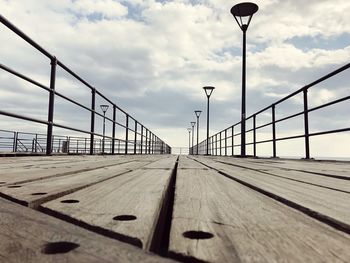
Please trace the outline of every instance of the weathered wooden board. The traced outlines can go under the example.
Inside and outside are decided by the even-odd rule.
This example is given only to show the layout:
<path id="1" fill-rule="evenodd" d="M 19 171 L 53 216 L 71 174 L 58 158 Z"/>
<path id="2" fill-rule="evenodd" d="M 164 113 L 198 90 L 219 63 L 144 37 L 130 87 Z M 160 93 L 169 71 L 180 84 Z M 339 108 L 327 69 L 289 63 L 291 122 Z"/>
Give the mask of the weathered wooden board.
<path id="1" fill-rule="evenodd" d="M 316 174 L 335 176 L 350 178 L 350 162 L 324 161 L 310 161 L 300 160 L 278 159 L 255 159 L 250 158 L 244 159 L 228 157 L 218 157 L 219 160 L 225 160 L 237 163 L 242 163 L 247 164 L 249 163 L 254 165 L 258 164 L 269 167 L 282 168 L 306 172 Z"/>
<path id="2" fill-rule="evenodd" d="M 196 157 L 196 159 L 203 161 L 209 166 L 218 170 L 235 179 L 267 192 L 268 193 L 291 202 L 314 212 L 338 225 L 350 230 L 350 196 L 349 194 L 316 186 L 289 180 L 284 178 L 279 178 L 263 173 L 233 166 L 217 162 L 210 159 L 211 158 Z"/>
<path id="3" fill-rule="evenodd" d="M 0 198 L 0 261 L 8 263 L 15 262 L 37 263 L 72 262 L 118 262 L 122 263 L 129 262 L 172 262 L 172 261 L 143 251 L 127 244 L 99 235 L 74 225 L 22 206 L 21 206 Z"/>
<path id="4" fill-rule="evenodd" d="M 100 183 L 41 205 L 41 209 L 80 223 L 87 227 L 103 233 L 107 231 L 110 236 L 136 245 L 145 249 L 149 249 L 152 245 L 153 237 L 161 209 L 168 189 L 176 159 L 174 158 L 166 158 L 173 161 L 166 164 L 161 160 L 151 164 L 153 169 L 140 169 L 111 179 L 105 182 Z"/>
<path id="5" fill-rule="evenodd" d="M 229 164 L 238 167 L 245 168 L 253 170 L 258 171 L 279 177 L 288 178 L 297 181 L 311 184 L 332 189 L 338 190 L 350 193 L 350 180 L 347 180 L 314 174 L 300 171 L 272 166 L 261 165 L 260 163 L 244 162 L 240 160 L 237 162 L 235 161 L 236 159 L 221 160 L 216 158 L 213 159 L 217 161 L 225 164 Z"/>
<path id="6" fill-rule="evenodd" d="M 30 182 L 19 185 L 0 187 L 0 195 L 6 198 L 9 198 L 27 206 L 34 208 L 38 207 L 42 203 L 62 196 L 103 181 L 104 181 L 119 175 L 139 168 L 149 163 L 150 162 L 137 162 L 133 161 L 117 165 L 104 167 L 99 169 L 57 177 L 49 178 L 37 181 Z"/>
<path id="7" fill-rule="evenodd" d="M 44 178 L 62 176 L 101 168 L 129 162 L 140 159 L 140 157 L 129 156 L 121 158 L 114 156 L 114 158 L 107 157 L 105 158 L 95 158 L 97 159 L 89 158 L 89 161 L 79 162 L 75 162 L 60 164 L 48 164 L 44 166 L 35 168 L 31 167 L 1 171 L 0 172 L 0 181 L 2 185 L 17 184 L 21 184 L 25 182 L 30 182 L 34 180 L 40 180 Z M 163 157 L 158 156 L 158 159 Z M 146 160 L 150 160 L 147 157 Z"/>
<path id="8" fill-rule="evenodd" d="M 166 155 L 161 159 L 150 164 L 145 166 L 144 169 L 173 169 L 174 167 L 174 165 L 178 157 L 175 155 Z"/>
<path id="9" fill-rule="evenodd" d="M 350 236 L 336 230 L 296 210 L 282 204 L 211 170 L 197 169 L 179 169 L 177 174 L 175 198 L 169 248 L 170 255 L 176 258 L 196 259 L 208 262 L 348 262 L 350 258 Z M 183 159 L 180 157 L 179 167 Z"/>

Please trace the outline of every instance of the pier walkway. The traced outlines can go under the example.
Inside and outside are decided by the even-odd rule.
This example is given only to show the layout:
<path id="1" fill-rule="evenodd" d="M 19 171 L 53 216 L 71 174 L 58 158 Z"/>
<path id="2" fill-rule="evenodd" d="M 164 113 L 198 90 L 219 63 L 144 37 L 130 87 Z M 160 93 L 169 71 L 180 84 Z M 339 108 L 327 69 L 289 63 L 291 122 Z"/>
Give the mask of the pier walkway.
<path id="1" fill-rule="evenodd" d="M 96 156 L 52 156 L 0 157 L 0 262 L 170 262 L 174 261 L 189 262 L 350 262 L 350 162 L 288 160 L 284 159 L 240 158 L 209 156 L 142 155 Z"/>

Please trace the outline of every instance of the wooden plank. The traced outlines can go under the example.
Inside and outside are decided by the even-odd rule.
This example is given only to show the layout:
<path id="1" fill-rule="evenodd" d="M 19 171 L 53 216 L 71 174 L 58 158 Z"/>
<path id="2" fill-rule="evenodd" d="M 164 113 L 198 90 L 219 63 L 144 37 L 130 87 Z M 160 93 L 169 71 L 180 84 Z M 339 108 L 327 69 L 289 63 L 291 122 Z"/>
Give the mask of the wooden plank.
<path id="1" fill-rule="evenodd" d="M 349 231 L 350 231 L 350 195 L 346 193 L 323 188 L 316 186 L 293 181 L 283 178 L 278 178 L 259 172 L 232 166 L 214 161 L 209 158 L 197 157 L 195 158 L 204 162 L 210 167 L 216 169 L 234 179 L 257 189 L 277 198 L 282 199 L 289 202 L 289 203 L 297 206 L 305 211 L 310 211 L 316 214 L 321 218 Z"/>
<path id="2" fill-rule="evenodd" d="M 62 217 L 73 222 L 78 222 L 86 227 L 102 233 L 108 233 L 110 236 L 149 250 L 154 240 L 153 237 L 164 199 L 166 195 L 173 170 L 165 168 L 156 168 L 153 164 L 154 169 L 141 169 L 119 176 L 68 195 L 41 205 L 41 209 Z M 159 167 L 165 167 L 163 162 L 158 161 Z M 176 159 L 172 158 L 172 167 L 174 168 Z M 74 203 L 70 202 L 64 200 L 78 200 Z"/>
<path id="3" fill-rule="evenodd" d="M 49 201 L 92 185 L 131 171 L 141 167 L 149 163 L 150 162 L 129 162 L 125 163 L 101 168 L 85 172 L 78 173 L 57 177 L 44 179 L 39 181 L 35 181 L 13 186 L 9 186 L 0 188 L 0 194 L 1 196 L 15 201 L 33 208 L 37 208 L 41 203 Z"/>
<path id="4" fill-rule="evenodd" d="M 118 262 L 122 263 L 127 262 L 172 262 L 172 261 L 143 251 L 135 247 L 129 245 L 97 234 L 74 225 L 22 206 L 14 204 L 6 200 L 0 199 L 0 262 L 7 262 L 45 263 L 52 262 Z"/>
<path id="5" fill-rule="evenodd" d="M 145 166 L 144 169 L 173 169 L 174 167 L 174 165 L 178 157 L 175 155 L 166 155 L 165 158 L 163 158 L 154 162 L 153 162 L 150 164 Z"/>
<path id="6" fill-rule="evenodd" d="M 117 156 L 113 156 L 113 158 L 107 157 L 97 157 L 89 159 L 89 161 L 80 162 L 76 162 L 60 164 L 51 164 L 43 165 L 38 168 L 31 168 L 31 167 L 19 169 L 14 169 L 10 171 L 0 171 L 0 180 L 2 183 L 2 185 L 16 184 L 20 184 L 31 181 L 36 180 L 40 180 L 44 178 L 55 177 L 87 171 L 101 168 L 129 162 L 139 159 L 141 157 L 128 156 L 121 158 Z M 158 156 L 158 159 L 163 157 Z"/>
<path id="7" fill-rule="evenodd" d="M 350 257 L 350 236 L 330 227 L 291 208 L 246 187 L 212 170 L 208 170 L 195 168 L 178 170 L 176 181 L 175 201 L 174 206 L 169 248 L 169 252 L 172 257 L 185 261 L 198 260 L 209 262 L 348 262 Z M 178 163 L 181 165 L 182 157 Z"/>
<path id="8" fill-rule="evenodd" d="M 188 156 L 179 156 L 178 170 L 179 169 L 208 169 L 208 168 L 197 162 L 195 162 L 187 157 Z"/>
<path id="9" fill-rule="evenodd" d="M 341 177 L 350 178 L 350 162 L 336 161 L 312 161 L 300 160 L 278 159 L 250 159 L 252 158 L 243 159 L 226 157 L 220 157 L 217 159 L 232 161 L 236 163 L 246 163 L 244 164 L 250 163 L 254 165 L 259 164 L 269 167 L 282 168 L 293 170 L 300 171 L 317 174 L 335 176 Z"/>
<path id="10" fill-rule="evenodd" d="M 232 165 L 238 167 L 245 168 L 253 170 L 262 172 L 267 174 L 285 178 L 297 181 L 311 184 L 332 189 L 339 190 L 345 192 L 350 193 L 350 180 L 346 180 L 325 176 L 302 172 L 298 170 L 294 170 L 272 166 L 261 165 L 260 163 L 253 163 L 249 161 L 243 162 L 245 161 L 236 161 L 236 157 L 235 159 L 221 160 L 216 158 L 212 158 L 219 162 Z"/>

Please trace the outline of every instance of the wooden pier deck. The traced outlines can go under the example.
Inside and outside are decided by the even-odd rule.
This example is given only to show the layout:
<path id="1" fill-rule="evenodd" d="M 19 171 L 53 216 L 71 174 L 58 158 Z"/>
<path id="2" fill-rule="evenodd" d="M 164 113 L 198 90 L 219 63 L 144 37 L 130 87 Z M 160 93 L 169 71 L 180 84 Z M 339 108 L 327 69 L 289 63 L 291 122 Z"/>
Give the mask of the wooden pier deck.
<path id="1" fill-rule="evenodd" d="M 350 262 L 350 162 L 308 161 L 277 159 L 260 159 L 205 156 L 141 155 L 123 156 L 52 156 L 4 157 L 0 158 L 0 262 L 210 262 Z"/>

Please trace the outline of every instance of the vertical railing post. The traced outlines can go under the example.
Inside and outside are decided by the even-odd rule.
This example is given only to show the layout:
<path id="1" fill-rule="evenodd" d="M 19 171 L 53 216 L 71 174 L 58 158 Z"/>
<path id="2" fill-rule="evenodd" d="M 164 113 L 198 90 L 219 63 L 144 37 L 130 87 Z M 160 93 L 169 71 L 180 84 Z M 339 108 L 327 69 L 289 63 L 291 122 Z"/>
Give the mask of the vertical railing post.
<path id="1" fill-rule="evenodd" d="M 156 135 L 152 134 L 152 154 L 154 154 L 154 148 L 155 136 Z"/>
<path id="2" fill-rule="evenodd" d="M 38 136 L 36 133 L 35 137 L 35 141 L 34 150 L 36 154 L 37 152 L 37 146 Z"/>
<path id="3" fill-rule="evenodd" d="M 232 156 L 234 156 L 234 126 L 232 126 L 232 139 L 231 137 L 232 143 Z"/>
<path id="4" fill-rule="evenodd" d="M 273 157 L 275 158 L 277 157 L 276 150 L 276 133 L 275 116 L 275 104 L 273 104 L 272 107 L 272 124 L 273 146 Z"/>
<path id="5" fill-rule="evenodd" d="M 143 154 L 143 125 L 141 125 L 141 131 L 140 146 L 140 153 Z"/>
<path id="6" fill-rule="evenodd" d="M 216 153 L 215 154 L 217 157 L 218 153 L 218 148 L 217 137 L 217 133 L 215 136 L 215 146 L 216 144 L 215 149 Z"/>
<path id="7" fill-rule="evenodd" d="M 219 134 L 220 144 L 219 142 L 220 150 L 220 156 L 222 156 L 222 132 L 220 132 Z"/>
<path id="8" fill-rule="evenodd" d="M 255 158 L 256 156 L 256 115 L 253 115 L 253 154 Z"/>
<path id="9" fill-rule="evenodd" d="M 303 92 L 304 110 L 304 119 L 305 145 L 305 159 L 310 159 L 310 155 L 309 140 L 309 130 L 308 113 L 308 98 L 307 94 L 308 90 L 307 88 L 304 88 Z"/>
<path id="10" fill-rule="evenodd" d="M 55 90 L 56 70 L 57 61 L 56 57 L 52 57 L 51 60 L 51 64 L 50 85 L 49 101 L 48 106 L 48 121 L 47 132 L 46 151 L 46 155 L 50 155 L 52 152 L 52 138 L 53 126 L 54 106 Z"/>
<path id="11" fill-rule="evenodd" d="M 113 156 L 115 153 L 115 141 L 116 125 L 116 105 L 113 104 L 113 117 L 112 134 L 112 139 L 111 152 Z"/>
<path id="12" fill-rule="evenodd" d="M 151 139 L 152 134 L 150 130 L 149 132 L 149 136 L 148 147 L 148 154 L 151 154 L 151 143 L 152 137 Z"/>
<path id="13" fill-rule="evenodd" d="M 125 154 L 128 154 L 128 143 L 129 127 L 129 117 L 130 116 L 126 115 L 126 127 L 125 142 Z"/>
<path id="14" fill-rule="evenodd" d="M 90 155 L 93 155 L 94 153 L 94 142 L 95 124 L 95 100 L 96 90 L 94 87 L 91 91 L 91 117 L 90 140 Z"/>
<path id="15" fill-rule="evenodd" d="M 13 152 L 16 152 L 17 147 L 16 143 L 17 145 L 17 132 L 13 132 Z"/>
<path id="16" fill-rule="evenodd" d="M 145 128 L 146 132 L 146 134 L 145 138 L 146 136 L 145 141 L 145 154 L 148 154 L 148 130 L 149 129 Z"/>
<path id="17" fill-rule="evenodd" d="M 134 154 L 136 154 L 137 148 L 137 129 L 138 123 L 139 122 L 135 121 L 135 129 L 134 134 L 135 132 L 134 141 Z"/>
<path id="18" fill-rule="evenodd" d="M 227 128 L 225 131 L 225 156 L 227 156 Z"/>

